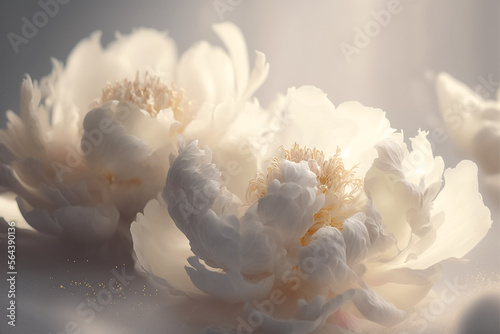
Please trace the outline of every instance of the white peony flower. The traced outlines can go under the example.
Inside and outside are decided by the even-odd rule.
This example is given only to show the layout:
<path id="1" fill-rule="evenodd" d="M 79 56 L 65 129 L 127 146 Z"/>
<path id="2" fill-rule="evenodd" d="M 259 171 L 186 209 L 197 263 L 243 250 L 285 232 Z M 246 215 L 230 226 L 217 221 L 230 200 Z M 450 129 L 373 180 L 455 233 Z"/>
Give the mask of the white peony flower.
<path id="1" fill-rule="evenodd" d="M 478 191 L 476 165 L 464 160 L 456 168 L 444 170 L 443 158 L 434 157 L 424 131 L 411 139 L 411 150 L 406 147 L 402 133 L 395 133 L 382 111 L 351 102 L 335 107 L 320 90 L 310 86 L 291 90 L 274 105 L 281 127 L 272 137 L 285 148 L 272 143 L 266 152 L 277 157 L 268 159 L 263 170 L 250 179 L 245 188 L 234 191 L 244 175 L 234 175 L 224 187 L 217 161 L 213 162 L 212 155 L 217 156 L 217 148 L 199 148 L 196 140 L 187 145 L 171 163 L 165 187 L 159 198 L 150 201 L 131 227 L 135 253 L 140 264 L 156 282 L 166 285 L 173 292 L 187 295 L 191 307 L 179 306 L 175 313 L 200 327 L 196 333 L 243 333 L 334 333 L 349 330 L 373 332 L 400 322 L 414 306 L 425 297 L 439 276 L 442 263 L 461 258 L 485 236 L 491 224 L 490 214 Z"/>
<path id="2" fill-rule="evenodd" d="M 488 188 L 498 204 L 500 189 L 500 90 L 497 83 L 491 82 L 491 76 L 487 80 L 481 80 L 484 85 L 478 86 L 473 90 L 446 73 L 439 73 L 436 82 L 436 87 L 441 113 L 444 120 L 449 134 L 458 147 L 478 163 L 488 175 L 483 176 Z M 494 89 L 497 89 L 495 97 Z"/>
<path id="3" fill-rule="evenodd" d="M 7 129 L 0 131 L 0 192 L 17 193 L 17 202 L 24 217 L 31 226 L 41 231 L 56 234 L 64 234 L 81 241 L 100 242 L 112 236 L 120 224 L 128 232 L 128 225 L 145 204 L 160 191 L 167 174 L 170 154 L 177 152 L 179 133 L 187 139 L 197 138 L 206 145 L 218 148 L 218 162 L 233 167 L 234 153 L 248 162 L 234 168 L 248 169 L 249 176 L 256 172 L 260 148 L 253 140 L 252 132 L 266 124 L 270 116 L 260 108 L 258 101 L 249 101 L 254 92 L 266 78 L 268 70 L 264 55 L 257 52 L 254 68 L 250 72 L 246 46 L 240 31 L 232 23 L 214 25 L 214 29 L 229 51 L 201 42 L 188 49 L 177 62 L 175 43 L 164 33 L 149 29 L 139 29 L 128 35 L 117 35 L 116 40 L 103 50 L 100 44 L 100 33 L 95 33 L 88 39 L 81 41 L 71 53 L 65 66 L 55 60 L 53 73 L 39 83 L 27 77 L 22 84 L 20 117 L 9 110 Z M 229 146 L 226 138 L 232 138 Z"/>

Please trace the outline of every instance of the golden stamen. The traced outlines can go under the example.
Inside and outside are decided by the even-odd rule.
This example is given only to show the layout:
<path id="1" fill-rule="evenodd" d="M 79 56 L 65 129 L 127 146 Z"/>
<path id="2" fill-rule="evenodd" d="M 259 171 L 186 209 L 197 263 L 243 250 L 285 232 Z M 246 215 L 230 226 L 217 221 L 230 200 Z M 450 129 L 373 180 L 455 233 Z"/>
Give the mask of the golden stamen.
<path id="1" fill-rule="evenodd" d="M 146 111 L 152 117 L 156 117 L 160 111 L 167 108 L 171 108 L 175 119 L 181 124 L 176 130 L 180 133 L 194 117 L 196 107 L 194 102 L 190 101 L 183 90 L 178 88 L 172 83 L 170 88 L 166 85 L 162 79 L 158 77 L 149 75 L 147 71 L 142 78 L 137 74 L 135 80 L 131 81 L 127 79 L 110 83 L 103 89 L 101 98 L 95 100 L 91 106 L 93 108 L 98 107 L 109 101 L 116 100 L 122 102 L 128 102 L 133 104 Z"/>
<path id="2" fill-rule="evenodd" d="M 306 233 L 300 240 L 303 245 L 307 245 L 314 233 L 322 227 L 327 226 L 331 226 L 342 230 L 344 220 L 352 215 L 360 209 L 356 207 L 359 199 L 362 195 L 363 179 L 355 177 L 355 166 L 348 170 L 344 167 L 339 147 L 334 156 L 326 159 L 323 152 L 315 148 L 311 149 L 306 147 L 301 148 L 296 142 L 289 151 L 282 148 L 284 155 L 284 159 L 297 163 L 303 161 L 307 162 L 310 170 L 317 175 L 318 187 L 318 195 L 325 194 L 325 202 L 323 206 L 314 216 L 314 223 Z M 247 191 L 247 202 L 254 203 L 260 198 L 264 197 L 267 192 L 267 186 L 274 180 L 279 178 L 281 174 L 278 159 L 274 159 L 267 169 L 267 177 L 262 173 L 257 174 L 249 183 Z"/>

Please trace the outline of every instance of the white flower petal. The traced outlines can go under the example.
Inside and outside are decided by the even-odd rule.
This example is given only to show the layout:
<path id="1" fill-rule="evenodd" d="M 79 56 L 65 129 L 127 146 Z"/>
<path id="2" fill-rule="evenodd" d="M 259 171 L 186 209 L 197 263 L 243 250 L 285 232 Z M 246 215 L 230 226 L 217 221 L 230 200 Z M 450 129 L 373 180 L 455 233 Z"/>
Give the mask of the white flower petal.
<path id="1" fill-rule="evenodd" d="M 375 254 L 377 253 L 386 251 L 389 248 L 396 243 L 395 239 L 387 234 L 382 224 L 382 218 L 376 209 L 371 199 L 369 199 L 367 205 L 367 210 L 366 215 L 365 226 L 369 235 L 370 239 L 371 247 L 370 251 Z"/>
<path id="2" fill-rule="evenodd" d="M 105 51 L 105 56 L 120 60 L 116 62 L 121 66 L 122 76 L 130 79 L 129 75 L 135 75 L 136 72 L 143 72 L 147 71 L 166 80 L 168 83 L 173 79 L 173 72 L 177 59 L 177 49 L 173 40 L 168 36 L 167 32 L 146 28 L 133 29 L 132 34 L 124 35 L 117 32 L 115 41 L 112 42 Z M 108 81 L 112 81 L 111 77 Z"/>
<path id="3" fill-rule="evenodd" d="M 16 196 L 11 193 L 0 193 L 0 217 L 4 218 L 7 222 L 16 221 L 16 227 L 30 229 L 31 227 L 26 221 L 23 216 L 19 209 L 19 207 L 16 201 Z"/>
<path id="4" fill-rule="evenodd" d="M 365 276 L 365 280 L 376 293 L 382 295 L 393 303 L 398 308 L 404 310 L 409 310 L 416 305 L 426 296 L 437 280 L 441 278 L 443 264 L 439 263 L 423 270 L 415 270 L 406 268 L 383 270 L 376 273 L 370 273 Z"/>
<path id="5" fill-rule="evenodd" d="M 436 182 L 440 182 L 442 174 L 444 170 L 444 163 L 441 157 L 434 158 L 431 145 L 427 138 L 428 132 L 419 130 L 417 136 L 410 138 L 412 150 L 404 162 L 403 168 L 406 178 L 417 185 L 421 182 L 421 178 L 424 177 L 424 185 L 427 186 Z"/>
<path id="6" fill-rule="evenodd" d="M 130 134 L 121 122 L 118 115 L 115 111 L 119 106 L 115 103 L 111 102 L 101 107 L 93 110 L 87 113 L 83 122 L 84 133 L 82 139 L 82 150 L 86 155 L 86 159 L 92 166 L 99 166 L 101 170 L 119 173 L 116 176 L 122 179 L 127 179 L 135 177 L 140 164 L 151 154 L 151 150 L 147 144 L 141 139 Z M 111 130 L 104 132 L 100 130 L 100 126 L 105 121 L 109 122 Z M 137 108 L 132 107 L 128 108 L 122 104 L 122 108 L 127 108 L 129 113 L 134 113 L 141 111 Z M 124 170 L 123 166 L 131 166 Z"/>
<path id="7" fill-rule="evenodd" d="M 263 224 L 274 227 L 280 234 L 283 241 L 289 244 L 297 244 L 299 240 L 308 230 L 314 222 L 314 214 L 320 209 L 324 202 L 324 196 L 316 196 L 316 176 L 307 168 L 307 164 L 303 163 L 299 164 L 288 161 L 281 161 L 281 177 L 282 183 L 276 179 L 268 186 L 266 196 L 259 199 L 257 210 L 260 218 Z"/>
<path id="8" fill-rule="evenodd" d="M 500 121 L 498 116 L 500 113 L 500 101 L 485 100 L 476 92 L 471 89 L 461 82 L 455 79 L 446 73 L 440 73 L 436 81 L 437 93 L 440 105 L 441 112 L 449 133 L 458 146 L 469 153 L 488 173 L 498 173 L 500 169 Z"/>
<path id="9" fill-rule="evenodd" d="M 405 180 L 402 168 L 402 164 L 404 156 L 402 147 L 395 140 L 385 140 L 377 145 L 379 156 L 374 162 L 372 168 L 367 172 L 365 180 L 365 188 L 382 218 L 382 222 L 387 231 L 393 234 L 396 238 L 398 247 L 402 249 L 407 246 L 411 236 L 411 227 L 407 221 L 407 212 L 412 208 L 417 207 L 420 202 L 421 192 L 418 188 Z"/>
<path id="10" fill-rule="evenodd" d="M 483 203 L 482 198 L 478 191 L 477 166 L 469 161 L 462 161 L 453 169 L 447 169 L 444 174 L 445 180 L 445 185 L 434 202 L 434 207 L 432 211 L 433 216 L 444 211 L 444 221 L 438 229 L 434 244 L 418 256 L 418 258 L 405 264 L 406 267 L 414 269 L 424 269 L 443 260 L 453 257 L 460 258 L 465 255 L 482 240 L 491 226 L 491 217 L 489 209 Z"/>
<path id="11" fill-rule="evenodd" d="M 353 267 L 367 256 L 371 248 L 371 243 L 368 231 L 365 225 L 366 215 L 362 212 L 356 214 L 344 221 L 342 233 L 346 247 L 346 262 L 349 267 Z"/>
<path id="12" fill-rule="evenodd" d="M 103 49 L 100 42 L 101 32 L 95 32 L 87 39 L 82 40 L 69 55 L 64 73 L 54 90 L 56 100 L 67 101 L 67 105 L 75 105 L 81 116 L 87 112 L 90 104 L 96 97 L 100 96 L 101 89 L 105 87 L 107 82 L 125 79 L 133 80 L 137 72 L 154 71 L 156 75 L 164 77 L 169 83 L 172 79 L 173 67 L 176 62 L 176 47 L 172 40 L 165 34 L 152 29 L 139 29 L 128 35 L 117 35 L 118 39 L 110 44 L 107 48 Z"/>
<path id="13" fill-rule="evenodd" d="M 123 219 L 132 217 L 143 208 L 147 201 L 155 196 L 162 189 L 159 180 L 163 180 L 167 176 L 169 154 L 176 150 L 176 138 L 170 138 L 169 130 L 171 123 L 161 121 L 155 122 L 146 114 L 135 106 L 114 101 L 106 104 L 87 113 L 83 124 L 84 130 L 81 143 L 81 148 L 88 164 L 98 175 L 103 183 L 102 188 L 110 192 L 110 198 L 119 210 Z M 143 137 L 140 133 L 141 128 L 145 129 L 148 124 L 150 135 L 156 135 L 157 140 L 163 138 L 163 147 L 153 142 L 147 142 L 149 135 Z"/>
<path id="14" fill-rule="evenodd" d="M 299 265 L 302 272 L 308 274 L 308 279 L 320 286 L 328 287 L 334 292 L 339 294 L 346 290 L 357 278 L 355 274 L 347 265 L 346 254 L 346 245 L 342 233 L 336 228 L 327 226 L 318 230 L 312 237 L 310 244 L 301 248 L 298 254 Z"/>
<path id="15" fill-rule="evenodd" d="M 250 98 L 254 93 L 262 84 L 266 79 L 268 75 L 269 71 L 269 65 L 266 61 L 265 55 L 263 53 L 256 51 L 256 57 L 254 67 L 252 70 L 248 83 L 241 99 L 246 100 Z"/>
<path id="16" fill-rule="evenodd" d="M 213 149 L 213 160 L 219 167 L 222 174 L 221 179 L 222 185 L 226 186 L 232 192 L 241 198 L 245 198 L 246 189 L 248 185 L 248 181 L 256 175 L 264 163 L 266 151 L 273 141 L 274 135 L 278 128 L 269 124 L 273 121 L 273 114 L 263 109 L 256 103 L 242 103 L 235 105 L 233 100 L 217 106 L 215 110 L 201 117 L 200 113 L 196 119 L 188 125 L 185 131 L 186 138 L 199 139 L 201 145 L 207 145 Z"/>
<path id="17" fill-rule="evenodd" d="M 403 320 L 406 316 L 406 312 L 399 309 L 393 304 L 382 296 L 371 290 L 367 285 L 362 289 L 355 289 L 356 292 L 353 301 L 356 307 L 365 318 L 376 323 L 386 326 L 392 326 Z"/>
<path id="18" fill-rule="evenodd" d="M 240 229 L 241 255 L 241 272 L 244 274 L 253 274 L 272 273 L 275 266 L 281 258 L 285 258 L 285 251 L 280 242 L 281 239 L 273 228 L 266 226 L 262 224 L 254 205 L 247 210 L 241 221 Z"/>
<path id="19" fill-rule="evenodd" d="M 219 217 L 211 208 L 220 191 L 217 181 L 219 177 L 219 172 L 215 166 L 210 163 L 210 153 L 206 154 L 197 147 L 196 140 L 182 150 L 177 158 L 171 166 L 163 193 L 163 197 L 167 203 L 169 212 L 178 228 L 189 238 L 192 252 L 212 266 L 225 269 L 239 269 L 239 219 L 233 215 Z"/>
<path id="20" fill-rule="evenodd" d="M 213 29 L 224 43 L 229 52 L 234 67 L 237 92 L 238 92 L 237 97 L 241 97 L 247 85 L 249 73 L 249 66 L 247 48 L 244 38 L 240 30 L 233 24 L 229 22 L 223 22 L 225 23 L 214 24 Z"/>
<path id="21" fill-rule="evenodd" d="M 189 241 L 181 231 L 176 226 L 173 220 L 168 214 L 166 207 L 161 204 L 162 200 L 153 199 L 149 201 L 144 209 L 144 214 L 139 213 L 136 219 L 131 226 L 131 232 L 134 245 L 134 250 L 142 267 L 150 274 L 163 280 L 171 287 L 179 291 L 192 295 L 204 295 L 204 293 L 194 286 L 186 272 L 184 267 L 188 265 L 187 259 L 194 255 L 190 249 Z"/>
<path id="22" fill-rule="evenodd" d="M 363 176 L 377 154 L 373 149 L 373 143 L 380 141 L 394 131 L 385 117 L 385 113 L 379 109 L 366 107 L 356 102 L 346 102 L 335 108 L 320 89 L 310 86 L 305 86 L 297 89 L 293 88 L 289 90 L 282 106 L 285 117 L 284 131 L 280 135 L 278 142 L 286 147 L 290 147 L 296 142 L 309 147 L 315 147 L 324 152 L 326 156 L 334 156 L 338 145 L 342 150 L 344 163 L 348 169 L 359 163 L 358 174 Z M 307 131 L 302 129 L 312 129 Z"/>
<path id="23" fill-rule="evenodd" d="M 235 73 L 230 58 L 221 48 L 212 46 L 203 41 L 192 47 L 183 54 L 178 65 L 176 73 L 176 83 L 185 90 L 188 96 L 199 104 L 204 103 L 217 104 L 222 102 L 234 94 L 235 85 L 234 80 Z"/>
<path id="24" fill-rule="evenodd" d="M 35 113 L 40 101 L 40 93 L 38 90 L 34 90 L 30 76 L 24 79 L 21 88 L 21 106 L 20 104 L 21 117 L 24 127 L 24 139 L 26 140 L 24 149 L 27 154 L 37 157 L 43 154 L 45 148 L 42 142 L 42 135 L 38 118 Z"/>

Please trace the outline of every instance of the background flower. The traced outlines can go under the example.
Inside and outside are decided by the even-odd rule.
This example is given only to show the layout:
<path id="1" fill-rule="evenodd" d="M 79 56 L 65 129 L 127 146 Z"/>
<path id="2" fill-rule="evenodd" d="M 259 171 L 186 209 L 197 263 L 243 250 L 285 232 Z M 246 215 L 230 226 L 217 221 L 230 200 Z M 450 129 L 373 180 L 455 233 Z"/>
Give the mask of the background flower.
<path id="1" fill-rule="evenodd" d="M 500 89 L 496 89 L 496 95 L 491 91 L 495 89 L 495 82 L 492 84 L 485 80 L 473 90 L 447 73 L 440 73 L 436 80 L 437 95 L 439 100 L 441 114 L 445 122 L 448 133 L 459 148 L 479 164 L 487 174 L 485 179 L 490 188 L 490 192 L 498 202 L 500 198 L 500 104 Z M 491 74 L 487 79 L 493 80 Z"/>
<path id="2" fill-rule="evenodd" d="M 249 102 L 250 97 L 267 76 L 268 68 L 263 55 L 257 52 L 255 68 L 250 73 L 246 46 L 239 30 L 231 24 L 218 24 L 214 29 L 227 46 L 229 53 L 202 41 L 186 51 L 177 65 L 174 43 L 163 33 L 149 29 L 140 29 L 128 36 L 117 35 L 117 40 L 105 49 L 101 49 L 98 32 L 80 43 L 69 56 L 66 67 L 54 60 L 54 72 L 39 83 L 26 79 L 21 90 L 21 118 L 10 112 L 8 129 L 1 132 L 3 175 L 0 182 L 4 189 L 19 194 L 18 202 L 23 215 L 30 225 L 41 231 L 58 234 L 62 233 L 83 241 L 101 242 L 114 234 L 119 219 L 127 225 L 144 206 L 148 200 L 156 196 L 167 173 L 169 155 L 177 150 L 178 135 L 182 133 L 187 138 L 198 138 L 220 148 L 219 162 L 233 165 L 233 155 L 241 155 L 245 146 L 245 164 L 238 164 L 239 169 L 249 168 L 254 173 L 259 150 L 251 134 L 270 117 L 261 110 L 257 101 Z M 150 68 L 160 69 L 162 72 L 148 73 Z M 253 124 L 244 128 L 242 124 Z"/>

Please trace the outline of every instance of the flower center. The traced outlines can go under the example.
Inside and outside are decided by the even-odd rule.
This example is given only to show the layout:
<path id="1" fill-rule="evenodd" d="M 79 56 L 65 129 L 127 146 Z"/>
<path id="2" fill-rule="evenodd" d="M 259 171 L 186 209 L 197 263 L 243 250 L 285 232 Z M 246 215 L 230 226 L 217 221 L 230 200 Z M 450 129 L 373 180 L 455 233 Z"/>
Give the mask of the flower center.
<path id="1" fill-rule="evenodd" d="M 108 83 L 106 87 L 102 90 L 102 96 L 94 101 L 91 106 L 94 108 L 102 105 L 109 101 L 116 100 L 122 102 L 127 102 L 133 104 L 146 111 L 152 117 L 156 117 L 161 110 L 169 108 L 172 110 L 175 120 L 180 122 L 179 133 L 193 119 L 196 111 L 195 103 L 189 100 L 183 90 L 176 87 L 173 83 L 170 88 L 160 77 L 152 76 L 147 72 L 141 77 L 138 72 L 134 81 L 126 79 L 112 83 Z"/>
<path id="2" fill-rule="evenodd" d="M 307 245 L 312 235 L 321 228 L 328 225 L 342 230 L 344 220 L 351 216 L 359 210 L 358 205 L 358 201 L 362 195 L 363 179 L 355 177 L 355 166 L 348 170 L 344 166 L 342 161 L 340 148 L 338 148 L 334 156 L 327 159 L 322 151 L 305 147 L 301 148 L 296 142 L 290 150 L 283 150 L 284 154 L 284 159 L 297 163 L 303 161 L 307 162 L 310 170 L 316 175 L 318 183 L 318 191 L 316 195 L 325 194 L 325 201 L 323 206 L 314 216 L 314 223 L 311 227 L 301 239 L 302 245 Z M 264 197 L 267 192 L 267 186 L 274 180 L 280 178 L 280 168 L 279 161 L 276 157 L 267 168 L 267 175 L 260 173 L 250 180 L 247 192 L 247 199 L 250 203 L 254 203 L 260 198 Z"/>

